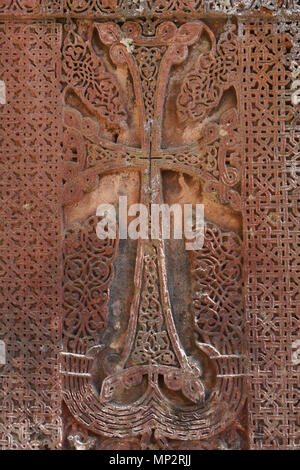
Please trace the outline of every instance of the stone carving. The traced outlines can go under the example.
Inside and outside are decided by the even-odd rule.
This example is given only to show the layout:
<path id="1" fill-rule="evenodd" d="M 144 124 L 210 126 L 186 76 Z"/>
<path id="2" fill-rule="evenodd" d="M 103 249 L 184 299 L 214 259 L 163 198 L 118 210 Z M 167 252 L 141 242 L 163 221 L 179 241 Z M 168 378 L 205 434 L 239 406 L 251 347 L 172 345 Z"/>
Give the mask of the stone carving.
<path id="1" fill-rule="evenodd" d="M 71 14 L 75 16 L 87 15 L 90 17 L 113 17 L 122 16 L 126 18 L 144 16 L 147 18 L 152 15 L 155 16 L 159 15 L 166 18 L 176 14 L 182 15 L 182 13 L 193 16 L 197 14 L 210 13 L 219 13 L 231 15 L 234 14 L 258 12 L 262 15 L 272 15 L 290 13 L 299 11 L 299 6 L 296 0 L 213 0 L 146 0 L 148 1 L 136 0 L 133 2 L 129 0 L 2 0 L 0 4 L 0 14 L 23 15 L 28 15 L 33 16 L 37 14 L 47 16 L 63 15 L 67 18 Z"/>
<path id="2" fill-rule="evenodd" d="M 299 118 L 299 106 L 291 106 L 293 75 L 289 73 L 293 61 L 299 62 L 299 23 L 295 22 L 283 29 L 279 24 L 275 26 L 254 22 L 243 26 L 243 51 L 256 59 L 244 69 L 247 77 L 241 105 L 245 107 L 251 94 L 253 101 L 252 110 L 248 107 L 242 124 L 252 136 L 247 143 L 245 163 L 243 174 L 243 197 L 246 202 L 245 209 L 245 218 L 249 227 L 245 236 L 245 261 L 248 293 L 246 297 L 247 319 L 249 323 L 249 335 L 250 373 L 254 380 L 251 380 L 249 401 L 250 423 L 252 430 L 250 434 L 251 446 L 257 448 L 278 448 L 295 449 L 299 444 L 297 436 L 297 424 L 293 417 L 296 412 L 297 365 L 292 364 L 293 342 L 299 334 L 299 327 L 296 320 L 298 307 L 294 288 L 295 280 L 294 261 L 286 254 L 288 238 L 296 251 L 297 242 L 293 234 L 299 230 L 299 217 L 297 218 L 299 199 L 296 195 L 299 179 L 292 168 L 296 168 L 296 155 L 299 150 L 299 135 L 294 131 Z M 285 84 L 282 90 L 277 92 L 278 107 L 272 100 L 272 89 L 278 79 Z M 285 370 L 286 386 L 281 384 L 281 370 Z M 279 423 L 289 423 L 289 432 L 285 431 Z M 286 289 L 289 289 L 289 308 L 287 304 Z M 259 218 L 255 216 L 257 207 L 260 207 Z M 253 175 L 250 182 L 247 177 L 250 171 Z M 283 61 L 278 60 L 278 55 L 285 57 Z M 268 35 L 268 44 L 263 40 Z M 284 107 L 285 111 L 280 112 L 280 106 Z"/>
<path id="3" fill-rule="evenodd" d="M 193 253 L 190 262 L 194 296 L 194 329 L 199 335 L 197 356 L 189 358 L 183 348 L 175 325 L 168 291 L 164 241 L 138 241 L 134 281 L 136 291 L 131 301 L 130 315 L 123 350 L 114 354 L 109 344 L 99 344 L 96 333 L 107 325 L 106 303 L 113 280 L 112 261 L 118 258 L 118 243 L 96 241 L 95 220 L 91 216 L 80 226 L 71 226 L 66 233 L 65 315 L 64 332 L 66 346 L 62 354 L 65 395 L 65 401 L 77 421 L 96 434 L 111 436 L 111 422 L 117 427 L 119 436 L 142 435 L 145 443 L 152 434 L 166 448 L 168 439 L 208 439 L 230 426 L 238 417 L 246 397 L 243 391 L 244 364 L 242 330 L 243 321 L 241 271 L 241 241 L 238 235 L 220 231 L 216 225 L 207 225 L 207 245 L 203 253 Z M 163 201 L 161 171 L 195 173 L 206 180 L 204 188 L 207 193 L 214 191 L 219 195 L 220 203 L 231 203 L 234 210 L 241 210 L 238 185 L 240 181 L 238 123 L 234 87 L 237 68 L 237 45 L 234 25 L 228 24 L 217 42 L 212 30 L 202 22 L 196 21 L 178 26 L 170 22 L 158 24 L 155 37 L 144 36 L 140 23 L 126 22 L 122 28 L 113 23 L 95 23 L 84 29 L 84 23 L 69 27 L 63 49 L 62 83 L 67 83 L 64 93 L 66 102 L 69 92 L 81 97 L 80 105 L 75 99 L 66 103 L 65 187 L 69 188 L 65 204 L 73 204 L 98 185 L 97 180 L 106 169 L 122 171 L 129 165 L 141 172 L 141 201 L 147 204 Z M 140 135 L 139 148 L 123 144 L 124 134 L 120 131 L 114 143 L 102 137 L 100 129 L 113 114 L 98 112 L 98 95 L 89 96 L 82 91 L 82 81 L 78 82 L 77 57 L 78 45 L 84 44 L 81 69 L 85 68 L 84 59 L 89 65 L 89 77 L 95 77 L 95 69 L 104 65 L 92 50 L 92 37 L 96 48 L 108 46 L 110 59 L 116 66 L 116 76 L 104 71 L 114 90 L 122 90 L 116 79 L 120 68 L 127 67 L 132 80 L 137 109 Z M 198 133 L 198 146 L 193 149 L 183 143 L 174 149 L 165 148 L 162 128 L 164 124 L 164 97 L 170 75 L 175 67 L 188 61 L 190 46 L 201 44 L 203 35 L 209 39 L 206 49 L 194 62 L 178 90 L 177 105 L 178 122 L 187 126 L 198 126 L 210 118 Z M 207 162 L 207 145 L 214 143 L 215 163 Z M 194 161 L 189 154 L 184 162 L 175 156 L 188 150 L 195 155 Z M 119 101 L 112 111 L 119 126 L 119 107 Z M 209 275 L 211 263 L 221 263 L 219 275 L 215 268 Z M 102 158 L 104 147 L 112 149 L 108 158 Z M 92 113 L 92 117 L 83 117 L 83 108 Z M 96 143 L 91 160 L 91 141 Z M 215 91 L 207 85 L 216 82 Z M 90 40 L 84 42 L 79 33 Z M 211 366 L 215 372 L 204 371 Z M 74 57 L 74 65 L 67 65 Z M 204 72 L 199 81 L 200 68 Z M 98 291 L 93 295 L 92 285 Z M 223 97 L 228 89 L 229 97 Z M 114 106 L 113 98 L 108 101 Z M 206 277 L 200 274 L 204 270 Z"/>
<path id="4" fill-rule="evenodd" d="M 299 152 L 299 107 L 297 78 L 299 59 L 299 25 L 295 18 L 299 8 L 296 1 L 137 1 L 132 9 L 126 1 L 35 1 L 7 0 L 0 2 L 1 83 L 5 85 L 5 97 L 0 104 L 1 228 L 1 309 L 0 342 L 5 345 L 5 358 L 0 365 L 0 449 L 52 449 L 61 447 L 83 449 L 295 449 L 299 444 L 297 431 L 298 342 L 298 270 L 299 197 L 297 159 Z M 95 235 L 95 204 L 107 195 L 106 186 L 113 186 L 113 203 L 122 190 L 135 202 L 205 202 L 206 211 L 206 243 L 203 250 L 185 254 L 183 245 L 150 241 L 124 244 L 122 239 L 101 241 Z"/>
<path id="5" fill-rule="evenodd" d="M 0 336 L 6 346 L 6 364 L 0 367 L 0 449 L 58 449 L 61 441 L 61 393 L 59 367 L 60 347 L 60 318 L 61 307 L 59 302 L 61 279 L 61 183 L 60 164 L 62 111 L 60 88 L 54 64 L 60 62 L 61 26 L 53 23 L 16 24 L 8 22 L 0 25 L 1 63 L 1 78 L 6 84 L 6 103 L 0 105 L 1 182 L 0 187 L 2 205 L 0 213 L 1 225 L 1 282 L 1 309 Z"/>
<path id="6" fill-rule="evenodd" d="M 112 74 L 108 73 L 105 69 L 104 63 L 96 55 L 88 44 L 73 30 L 71 25 L 67 38 L 64 45 L 63 66 L 63 71 L 69 86 L 77 92 L 85 104 L 97 110 L 100 116 L 106 118 L 113 123 L 116 122 L 121 122 L 126 119 L 126 112 L 120 94 L 118 86 Z"/>

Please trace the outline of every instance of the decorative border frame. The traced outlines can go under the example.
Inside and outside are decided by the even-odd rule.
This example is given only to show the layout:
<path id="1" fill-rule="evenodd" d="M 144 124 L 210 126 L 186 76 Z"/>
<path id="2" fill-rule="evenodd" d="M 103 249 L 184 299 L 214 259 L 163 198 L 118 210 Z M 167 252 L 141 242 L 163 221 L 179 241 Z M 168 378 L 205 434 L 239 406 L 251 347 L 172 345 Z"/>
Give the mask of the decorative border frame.
<path id="1" fill-rule="evenodd" d="M 287 17 L 291 17 L 291 15 L 300 14 L 300 7 L 299 0 L 185 0 L 166 0 L 162 1 L 150 0 L 40 0 L 3 0 L 0 5 L 0 16 L 6 17 L 10 16 L 43 17 L 52 18 L 59 17 L 82 16 L 97 19 L 97 18 L 126 19 L 134 17 L 160 17 L 165 18 L 176 15 L 184 18 L 202 15 L 212 15 L 217 14 L 224 15 L 244 15 L 251 16 L 256 15 L 268 17 L 275 17 L 280 16 Z"/>

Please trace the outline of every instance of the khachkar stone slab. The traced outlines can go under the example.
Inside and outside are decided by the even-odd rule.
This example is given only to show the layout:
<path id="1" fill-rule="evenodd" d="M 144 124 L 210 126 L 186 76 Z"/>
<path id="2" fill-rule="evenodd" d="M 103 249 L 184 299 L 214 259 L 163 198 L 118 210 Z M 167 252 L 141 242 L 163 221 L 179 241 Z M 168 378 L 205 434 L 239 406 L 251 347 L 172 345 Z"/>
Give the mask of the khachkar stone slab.
<path id="1" fill-rule="evenodd" d="M 0 90 L 3 185 L 3 279 L 0 367 L 2 383 L 0 409 L 1 448 L 144 449 L 297 449 L 296 395 L 299 346 L 297 277 L 299 249 L 299 197 L 297 157 L 299 150 L 299 34 L 297 21 L 282 20 L 298 9 L 294 2 L 142 2 L 133 12 L 125 2 L 72 1 L 58 2 L 0 2 L 0 11 L 5 21 L 0 30 L 3 54 Z M 100 203 L 119 204 L 119 196 L 127 196 L 128 203 L 205 204 L 205 236 L 202 250 L 185 251 L 185 240 L 126 240 L 118 233 L 116 239 L 98 239 L 96 209 Z M 17 23 L 13 16 L 53 17 L 50 22 Z"/>

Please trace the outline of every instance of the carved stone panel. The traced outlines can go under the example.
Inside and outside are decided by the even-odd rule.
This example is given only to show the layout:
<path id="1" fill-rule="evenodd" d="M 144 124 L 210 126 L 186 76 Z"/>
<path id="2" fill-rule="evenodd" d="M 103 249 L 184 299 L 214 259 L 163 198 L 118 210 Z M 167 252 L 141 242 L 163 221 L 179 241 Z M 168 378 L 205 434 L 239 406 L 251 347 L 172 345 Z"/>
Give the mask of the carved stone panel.
<path id="1" fill-rule="evenodd" d="M 62 131 L 62 105 L 55 65 L 60 59 L 61 25 L 50 23 L 15 24 L 11 21 L 0 25 L 1 65 L 1 79 L 5 85 L 4 103 L 0 105 L 1 185 L 1 283 L 0 304 L 1 312 L 0 333 L 5 349 L 5 360 L 0 367 L 0 445 L 2 449 L 20 449 L 57 448 L 61 441 L 61 392 L 59 367 L 61 330 L 60 326 L 61 308 L 61 255 L 62 251 L 61 234 L 61 180 L 60 163 Z"/>
<path id="2" fill-rule="evenodd" d="M 0 40 L 3 52 L 0 79 L 0 139 L 1 143 L 3 254 L 0 258 L 2 286 L 0 340 L 0 446 L 4 449 L 60 448 L 65 449 L 293 449 L 297 447 L 297 368 L 299 364 L 298 318 L 299 197 L 297 157 L 299 149 L 299 35 L 295 2 L 251 1 L 137 1 L 134 8 L 126 1 L 12 1 L 0 2 Z M 120 224 L 115 237 L 98 238 L 98 205 L 109 204 L 120 210 L 120 197 L 126 197 L 128 206 L 143 204 L 151 216 L 153 204 L 204 206 L 204 241 L 202 249 L 186 250 L 186 239 L 154 237 L 151 217 L 146 220 L 149 237 L 125 238 Z"/>

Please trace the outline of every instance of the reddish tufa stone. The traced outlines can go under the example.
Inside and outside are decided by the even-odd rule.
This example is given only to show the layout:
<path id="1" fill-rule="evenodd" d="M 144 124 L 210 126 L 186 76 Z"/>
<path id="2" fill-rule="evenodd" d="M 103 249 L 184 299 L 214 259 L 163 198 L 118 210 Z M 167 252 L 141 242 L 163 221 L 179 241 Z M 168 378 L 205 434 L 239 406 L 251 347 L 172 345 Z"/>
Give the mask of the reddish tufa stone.
<path id="1" fill-rule="evenodd" d="M 292 449 L 297 446 L 295 424 L 298 344 L 296 319 L 297 297 L 297 234 L 299 229 L 296 157 L 298 150 L 297 106 L 298 80 L 297 21 L 285 21 L 280 5 L 269 0 L 261 2 L 158 2 L 136 3 L 134 13 L 127 2 L 84 1 L 50 2 L 44 1 L 0 1 L 2 66 L 0 77 L 0 141 L 3 148 L 0 219 L 3 231 L 0 273 L 4 288 L 1 295 L 0 364 L 0 444 L 3 449 L 71 448 L 80 449 Z M 119 196 L 128 196 L 128 203 L 205 204 L 205 236 L 203 249 L 185 252 L 184 240 L 98 240 L 96 209 L 100 203 L 118 204 Z M 12 20 L 16 15 L 35 18 L 22 23 Z M 249 19 L 254 10 L 265 19 Z"/>

